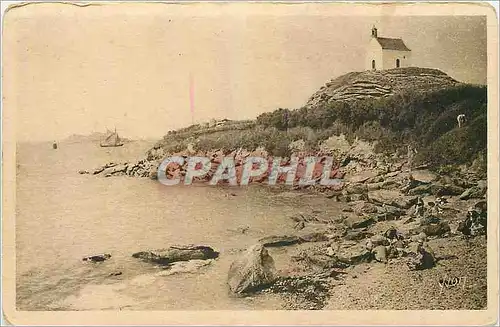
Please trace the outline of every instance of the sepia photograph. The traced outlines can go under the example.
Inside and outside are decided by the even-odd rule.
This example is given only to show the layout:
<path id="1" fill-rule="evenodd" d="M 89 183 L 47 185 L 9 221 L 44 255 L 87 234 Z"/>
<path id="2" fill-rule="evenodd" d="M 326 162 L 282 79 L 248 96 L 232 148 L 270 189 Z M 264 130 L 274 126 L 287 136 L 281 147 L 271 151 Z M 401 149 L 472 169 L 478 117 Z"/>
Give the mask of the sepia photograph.
<path id="1" fill-rule="evenodd" d="M 162 311 L 162 323 L 189 324 L 173 318 L 175 312 L 219 312 L 214 319 L 196 320 L 192 324 L 231 323 L 293 323 L 294 314 L 324 314 L 324 324 L 334 324 L 334 312 L 341 311 L 363 322 L 364 310 L 400 312 L 398 323 L 404 323 L 404 311 L 416 321 L 425 322 L 419 311 L 449 312 L 448 318 L 464 312 L 484 323 L 496 321 L 498 313 L 498 92 L 498 24 L 494 8 L 485 3 L 440 5 L 305 3 L 76 3 L 16 3 L 4 11 L 2 33 L 3 255 L 4 319 L 38 324 L 54 315 L 68 314 L 72 324 L 83 324 L 103 313 L 116 325 L 116 316 L 138 313 L 133 320 L 145 324 Z M 263 311 L 280 313 L 287 319 L 243 318 Z M 295 323 L 308 324 L 306 315 Z"/>

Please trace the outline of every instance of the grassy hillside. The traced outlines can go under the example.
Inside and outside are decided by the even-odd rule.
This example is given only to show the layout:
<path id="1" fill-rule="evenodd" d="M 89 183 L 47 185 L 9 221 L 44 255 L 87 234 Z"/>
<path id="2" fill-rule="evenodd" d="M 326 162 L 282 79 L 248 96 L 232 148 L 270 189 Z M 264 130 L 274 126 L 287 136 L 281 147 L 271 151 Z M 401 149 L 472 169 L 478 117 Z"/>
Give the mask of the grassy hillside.
<path id="1" fill-rule="evenodd" d="M 289 145 L 302 139 L 305 151 L 318 151 L 323 141 L 334 135 L 344 134 L 350 142 L 356 138 L 374 142 L 376 151 L 391 154 L 405 154 L 407 145 L 412 143 L 419 151 L 416 159 L 417 163 L 428 163 L 436 167 L 445 165 L 470 163 L 481 156 L 485 157 L 487 134 L 487 87 L 459 83 L 437 70 L 408 68 L 376 72 L 351 73 L 340 77 L 318 91 L 304 107 L 295 110 L 281 109 L 260 115 L 255 121 L 229 122 L 225 125 L 213 128 L 197 125 L 167 134 L 149 154 L 152 160 L 168 153 L 181 152 L 189 147 L 198 152 L 220 149 L 230 151 L 241 147 L 250 150 L 262 147 L 272 155 L 289 156 L 294 149 Z M 320 94 L 340 94 L 357 94 L 345 100 L 336 100 Z M 458 129 L 456 118 L 461 112 L 467 116 L 468 121 L 465 127 Z M 379 93 L 371 92 L 376 84 L 377 89 L 387 90 Z"/>
<path id="2" fill-rule="evenodd" d="M 351 140 L 357 137 L 364 140 L 377 142 L 376 150 L 391 153 L 405 151 L 407 144 L 412 144 L 421 150 L 420 161 L 430 156 L 433 164 L 463 163 L 468 162 L 478 153 L 486 149 L 487 130 L 486 126 L 487 110 L 486 102 L 487 96 L 486 87 L 462 84 L 428 92 L 408 90 L 389 97 L 357 100 L 346 102 L 337 101 L 312 108 L 305 107 L 289 112 L 288 128 L 307 127 L 317 132 L 317 141 L 323 140 L 332 135 L 345 134 Z M 257 118 L 257 125 L 284 130 L 283 109 L 264 114 Z M 456 118 L 462 112 L 468 117 L 468 124 L 462 129 L 458 129 Z M 439 148 L 438 144 L 444 144 L 445 141 L 449 148 L 445 155 L 433 156 Z"/>

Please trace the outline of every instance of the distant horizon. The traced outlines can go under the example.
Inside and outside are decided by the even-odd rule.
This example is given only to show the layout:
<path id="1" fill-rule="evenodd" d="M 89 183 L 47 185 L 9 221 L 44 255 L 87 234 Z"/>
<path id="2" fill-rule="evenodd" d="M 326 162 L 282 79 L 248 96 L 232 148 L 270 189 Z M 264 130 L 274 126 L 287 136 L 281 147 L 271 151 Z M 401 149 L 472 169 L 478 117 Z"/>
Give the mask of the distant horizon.
<path id="1" fill-rule="evenodd" d="M 208 123 L 212 119 L 220 120 L 223 119 L 229 119 L 226 117 L 216 117 L 201 121 L 195 121 L 193 124 L 192 122 L 176 128 L 167 130 L 162 134 L 157 136 L 142 136 L 131 137 L 121 133 L 118 127 L 117 132 L 123 137 L 132 141 L 149 141 L 158 140 L 165 136 L 170 131 L 178 130 L 194 125 Z M 78 136 L 83 137 L 90 137 L 94 134 L 106 134 L 106 129 L 113 130 L 115 129 L 110 129 L 105 127 L 103 131 L 99 131 L 95 130 L 87 132 L 77 133 L 70 134 L 57 139 L 50 139 L 30 140 L 18 141 L 18 143 L 44 143 L 57 141 L 58 142 L 64 141 L 72 137 Z M 469 83 L 461 81 L 457 79 L 452 76 L 448 75 L 456 80 L 461 83 L 466 84 L 482 86 L 487 86 L 487 84 L 475 83 Z M 259 116 L 257 115 L 251 118 L 236 119 L 230 121 L 235 121 L 254 120 Z M 335 77 L 329 80 L 332 80 L 352 72 L 349 72 Z M 295 108 L 287 108 L 285 109 L 295 110 L 299 109 L 303 106 Z M 271 112 L 280 108 L 276 108 L 265 112 Z M 354 72 L 363 72 L 362 70 L 360 71 L 351 71 Z M 415 65 L 410 67 L 416 67 Z M 325 84 L 328 82 L 327 80 Z"/>
<path id="2" fill-rule="evenodd" d="M 161 139 L 163 136 L 167 135 L 169 131 L 179 130 L 190 126 L 207 123 L 212 119 L 220 120 L 223 119 L 228 119 L 225 117 L 218 117 L 216 118 L 210 118 L 206 120 L 187 124 L 174 129 L 166 130 L 162 135 L 145 137 L 131 137 L 121 133 L 119 128 L 116 128 L 117 132 L 122 137 L 128 139 L 132 141 L 153 141 Z M 110 130 L 114 130 L 114 126 L 112 129 L 108 128 L 104 128 L 104 131 L 90 131 L 86 133 L 78 133 L 70 134 L 59 139 L 55 139 L 51 140 L 50 139 L 40 140 L 34 140 L 20 141 L 17 143 L 43 143 L 57 141 L 59 142 L 64 141 L 72 137 L 90 137 L 95 134 L 106 134 L 106 129 Z M 456 80 L 461 83 L 473 85 L 484 86 L 488 84 L 470 83 L 463 82 L 454 78 Z M 252 118 L 230 120 L 232 121 L 236 121 L 255 120 L 258 115 Z M 295 110 L 300 109 L 300 107 L 296 108 L 287 108 L 285 109 Z M 343 74 L 332 78 L 333 80 L 346 74 Z M 271 112 L 280 108 L 276 108 L 266 112 Z M 363 72 L 361 71 L 355 71 L 358 72 Z"/>
<path id="3" fill-rule="evenodd" d="M 85 138 L 89 141 L 97 141 L 99 140 L 90 139 L 94 136 L 101 135 L 105 136 L 106 132 L 92 131 L 85 134 L 72 134 L 59 139 L 27 140 L 17 140 L 17 144 L 21 144 L 25 143 L 29 144 L 44 143 L 62 142 L 71 141 L 71 138 L 77 138 L 75 137 Z M 120 135 L 120 137 L 128 141 L 157 141 L 164 136 L 155 137 L 131 138 L 126 135 L 122 135 L 117 131 Z"/>
<path id="4" fill-rule="evenodd" d="M 192 7 L 169 5 L 77 6 L 43 3 L 34 6 L 24 6 L 10 10 L 5 17 L 4 48 L 4 82 L 10 86 L 6 95 L 17 114 L 17 139 L 21 141 L 45 141 L 62 140 L 73 134 L 86 135 L 116 126 L 120 134 L 131 139 L 159 139 L 169 131 L 215 119 L 246 120 L 280 108 L 297 109 L 305 105 L 310 96 L 331 80 L 349 72 L 364 71 L 366 49 L 373 25 L 377 25 L 379 36 L 401 38 L 412 51 L 412 66 L 438 69 L 460 82 L 487 85 L 486 16 L 337 16 L 300 14 L 277 16 L 223 10 L 217 15 L 193 14 Z"/>

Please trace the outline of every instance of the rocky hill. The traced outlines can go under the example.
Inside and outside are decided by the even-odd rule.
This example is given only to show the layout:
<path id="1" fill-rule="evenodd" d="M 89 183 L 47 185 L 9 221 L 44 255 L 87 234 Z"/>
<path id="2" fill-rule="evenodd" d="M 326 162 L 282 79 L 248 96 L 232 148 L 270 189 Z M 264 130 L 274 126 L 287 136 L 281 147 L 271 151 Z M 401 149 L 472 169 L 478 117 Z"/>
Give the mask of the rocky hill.
<path id="1" fill-rule="evenodd" d="M 417 90 L 430 91 L 457 85 L 460 83 L 441 71 L 436 69 L 411 67 L 407 68 L 400 68 L 378 71 L 352 72 L 333 79 L 314 94 L 308 101 L 306 107 L 315 107 L 322 104 L 338 101 L 386 97 L 403 92 L 409 89 Z"/>
<path id="2" fill-rule="evenodd" d="M 150 149 L 139 163 L 127 165 L 128 169 L 112 169 L 111 175 L 122 174 L 137 176 L 154 176 L 159 163 L 168 155 L 190 155 L 209 156 L 248 153 L 263 153 L 269 156 L 289 157 L 293 154 L 306 155 L 328 154 L 343 160 L 348 157 L 365 162 L 368 167 L 376 167 L 381 162 L 394 160 L 399 161 L 406 158 L 408 145 L 419 150 L 414 163 L 418 165 L 426 164 L 434 169 L 447 165 L 469 165 L 473 163 L 485 173 L 486 169 L 487 113 L 487 87 L 460 83 L 439 70 L 413 67 L 378 71 L 353 72 L 336 78 L 313 95 L 306 105 L 298 109 L 280 109 L 263 114 L 252 121 L 223 121 L 189 126 L 183 129 L 169 132 Z M 456 120 L 457 115 L 464 113 L 468 122 L 459 130 Z M 362 151 L 352 150 L 362 147 Z"/>

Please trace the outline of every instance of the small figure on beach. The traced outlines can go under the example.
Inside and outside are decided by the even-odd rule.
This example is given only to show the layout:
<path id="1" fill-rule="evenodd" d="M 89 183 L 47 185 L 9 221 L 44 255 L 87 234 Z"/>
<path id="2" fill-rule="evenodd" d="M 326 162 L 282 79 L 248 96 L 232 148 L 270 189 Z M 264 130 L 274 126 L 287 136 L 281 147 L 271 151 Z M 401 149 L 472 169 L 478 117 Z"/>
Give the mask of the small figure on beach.
<path id="1" fill-rule="evenodd" d="M 52 147 L 53 145 L 53 149 L 57 149 L 58 147 L 57 143 L 54 141 Z"/>
<path id="2" fill-rule="evenodd" d="M 461 114 L 457 116 L 458 127 L 460 128 L 464 125 L 466 121 L 466 117 L 465 114 Z"/>

